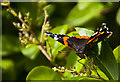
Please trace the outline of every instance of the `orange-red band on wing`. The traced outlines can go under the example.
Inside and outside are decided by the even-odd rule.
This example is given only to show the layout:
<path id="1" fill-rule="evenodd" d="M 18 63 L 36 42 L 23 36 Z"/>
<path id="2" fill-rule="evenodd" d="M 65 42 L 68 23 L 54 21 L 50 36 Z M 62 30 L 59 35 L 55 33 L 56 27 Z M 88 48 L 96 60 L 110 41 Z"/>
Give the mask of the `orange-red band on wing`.
<path id="1" fill-rule="evenodd" d="M 91 41 L 92 41 L 97 37 L 101 35 L 102 34 L 104 34 L 104 31 L 100 33 L 87 42 L 88 45 Z"/>
<path id="2" fill-rule="evenodd" d="M 69 39 L 69 37 L 65 36 L 64 38 L 63 36 L 64 46 L 65 44 L 68 48 L 69 47 L 68 44 L 67 39 Z"/>
<path id="3" fill-rule="evenodd" d="M 89 39 L 91 37 L 87 36 L 72 36 L 75 37 L 79 39 Z"/>
<path id="4" fill-rule="evenodd" d="M 68 42 L 66 41 L 70 38 L 66 36 L 64 38 L 63 36 L 64 45 L 67 46 L 69 48 L 73 49 L 75 52 L 76 50 L 69 46 L 68 46 Z"/>

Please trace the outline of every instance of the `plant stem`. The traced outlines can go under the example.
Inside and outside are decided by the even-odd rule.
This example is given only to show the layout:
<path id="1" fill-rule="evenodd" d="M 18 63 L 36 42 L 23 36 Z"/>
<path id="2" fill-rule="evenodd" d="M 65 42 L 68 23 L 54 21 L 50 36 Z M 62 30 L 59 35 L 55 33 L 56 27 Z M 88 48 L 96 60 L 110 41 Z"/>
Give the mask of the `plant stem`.
<path id="1" fill-rule="evenodd" d="M 44 7 L 44 12 L 45 16 L 43 26 L 42 24 L 41 36 L 40 42 L 42 43 L 43 39 L 44 30 L 47 20 L 48 16 L 45 8 Z"/>
<path id="2" fill-rule="evenodd" d="M 38 42 L 39 44 L 38 48 L 39 46 L 39 48 L 49 61 L 53 63 L 52 61 L 53 61 L 51 57 L 49 55 L 45 49 L 42 44 L 35 35 L 34 32 L 29 29 L 30 27 L 25 23 L 23 19 L 22 19 L 17 15 L 16 17 L 27 27 L 27 31 L 29 31 L 35 38 Z M 12 6 L 8 6 L 9 10 L 15 11 L 10 7 Z M 18 14 L 16 12 L 13 13 Z M 55 66 L 57 65 L 55 64 L 54 64 Z M 42 35 L 42 37 L 43 37 L 43 36 Z"/>

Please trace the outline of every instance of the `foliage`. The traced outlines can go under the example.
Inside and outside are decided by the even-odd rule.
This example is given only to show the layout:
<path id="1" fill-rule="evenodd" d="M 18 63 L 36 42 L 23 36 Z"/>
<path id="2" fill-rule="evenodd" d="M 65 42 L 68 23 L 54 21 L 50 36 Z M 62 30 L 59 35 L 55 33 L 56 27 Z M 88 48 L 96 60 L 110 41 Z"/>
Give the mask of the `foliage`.
<path id="1" fill-rule="evenodd" d="M 2 55 L 2 63 L 0 66 L 2 69 L 3 76 L 3 80 L 96 80 L 100 81 L 111 80 L 117 80 L 119 79 L 118 75 L 120 74 L 118 71 L 119 60 L 120 46 L 119 42 L 120 40 L 119 36 L 120 24 L 120 12 L 119 3 L 107 2 L 76 2 L 72 3 L 66 2 L 63 3 L 59 2 L 36 2 L 28 3 L 30 2 L 24 3 L 25 2 L 18 3 L 2 2 L 2 25 L 3 25 L 1 38 L 2 45 L 0 45 L 0 49 L 2 52 L 1 57 Z M 43 31 L 49 31 L 53 33 L 60 34 L 66 34 L 71 36 L 80 35 L 91 36 L 96 28 L 100 26 L 102 22 L 106 22 L 111 31 L 113 31 L 113 35 L 108 39 L 104 40 L 97 45 L 94 49 L 91 49 L 92 57 L 80 60 L 78 63 L 79 58 L 73 50 L 69 49 L 65 46 L 49 37 Z"/>

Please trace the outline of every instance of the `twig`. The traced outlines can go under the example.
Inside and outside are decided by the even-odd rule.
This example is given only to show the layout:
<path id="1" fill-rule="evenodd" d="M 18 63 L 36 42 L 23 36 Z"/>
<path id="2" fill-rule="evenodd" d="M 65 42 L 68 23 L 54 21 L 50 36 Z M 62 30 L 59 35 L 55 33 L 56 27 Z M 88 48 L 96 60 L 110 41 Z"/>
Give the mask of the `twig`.
<path id="1" fill-rule="evenodd" d="M 51 56 L 52 58 L 52 48 L 48 40 L 49 39 L 46 39 L 47 43 L 48 43 Z"/>
<path id="2" fill-rule="evenodd" d="M 23 19 L 20 18 L 17 14 L 10 6 L 11 5 L 8 6 L 9 10 L 12 10 L 17 18 L 28 28 L 26 30 L 30 32 L 35 38 L 39 44 L 38 48 L 39 48 L 46 57 L 54 66 L 58 67 L 58 65 L 53 62 L 53 60 L 49 55 L 45 49 L 42 44 L 42 42 L 41 44 L 42 40 L 41 41 L 40 43 L 39 39 L 35 36 L 34 32 L 29 29 L 30 28 L 29 25 L 26 24 Z M 44 25 L 42 30 L 41 35 L 41 40 L 42 38 L 43 40 L 42 36 L 43 38 L 44 29 Z M 45 25 L 47 18 L 46 16 L 45 19 L 43 26 L 44 24 Z M 64 78 L 65 78 L 63 74 L 61 72 L 60 75 Z"/>
<path id="3" fill-rule="evenodd" d="M 43 26 L 42 24 L 41 36 L 40 42 L 42 43 L 43 39 L 44 30 L 47 20 L 48 16 L 45 8 L 44 7 L 44 12 L 45 16 Z"/>
<path id="4" fill-rule="evenodd" d="M 39 44 L 38 48 L 39 46 L 39 48 L 46 57 L 52 64 L 56 66 L 56 64 L 53 64 L 52 59 L 44 48 L 42 44 L 35 35 L 34 32 L 29 29 L 30 27 L 25 23 L 23 19 L 22 19 L 17 15 L 15 16 L 27 27 L 27 31 L 29 31 L 35 38 L 38 42 Z M 13 10 L 12 11 L 14 10 L 9 6 L 11 5 L 8 6 L 9 10 Z M 18 14 L 16 12 L 13 13 Z"/>
<path id="5" fill-rule="evenodd" d="M 93 64 L 93 68 L 96 73 L 98 76 L 98 77 L 102 78 L 101 77 L 97 71 L 94 65 Z"/>
<path id="6" fill-rule="evenodd" d="M 106 82 L 106 80 L 100 77 L 95 77 L 97 76 L 88 75 L 93 78 L 100 79 Z"/>
<path id="7" fill-rule="evenodd" d="M 101 77 L 97 71 L 97 70 L 94 65 L 92 59 L 90 60 L 92 61 L 90 61 L 94 71 L 95 71 L 98 76 L 99 77 L 93 76 L 91 74 L 88 76 L 99 79 L 106 81 L 105 79 Z"/>

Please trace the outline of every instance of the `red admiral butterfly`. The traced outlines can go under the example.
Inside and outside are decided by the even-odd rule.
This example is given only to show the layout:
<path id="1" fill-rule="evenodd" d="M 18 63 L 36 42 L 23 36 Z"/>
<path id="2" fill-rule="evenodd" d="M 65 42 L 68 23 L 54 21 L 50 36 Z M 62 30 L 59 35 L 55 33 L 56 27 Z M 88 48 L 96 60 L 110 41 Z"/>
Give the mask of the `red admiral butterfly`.
<path id="1" fill-rule="evenodd" d="M 112 32 L 108 29 L 110 28 L 106 27 L 106 23 L 103 23 L 94 33 L 91 37 L 87 36 L 73 36 L 71 37 L 66 35 L 56 34 L 55 34 L 48 32 L 45 31 L 45 33 L 48 33 L 46 34 L 59 42 L 72 49 L 77 52 L 75 53 L 79 56 L 80 56 L 81 59 L 85 58 L 87 50 L 86 48 L 92 47 L 92 46 L 97 44 L 97 43 L 101 41 L 107 37 L 108 39 L 112 34 Z"/>

